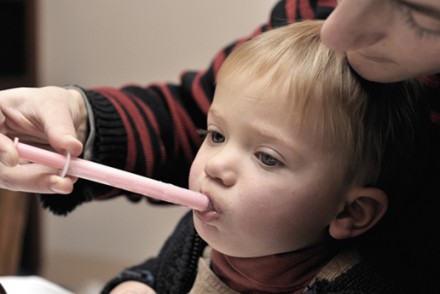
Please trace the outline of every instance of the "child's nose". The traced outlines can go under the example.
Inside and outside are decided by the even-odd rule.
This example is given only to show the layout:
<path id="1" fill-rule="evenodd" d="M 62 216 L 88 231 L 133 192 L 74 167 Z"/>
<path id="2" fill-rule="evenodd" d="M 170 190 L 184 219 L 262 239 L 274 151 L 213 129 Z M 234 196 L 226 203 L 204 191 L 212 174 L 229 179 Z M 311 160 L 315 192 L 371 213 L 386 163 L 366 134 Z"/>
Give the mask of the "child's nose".
<path id="1" fill-rule="evenodd" d="M 223 185 L 228 187 L 233 185 L 236 181 L 237 173 L 237 167 L 239 163 L 237 158 L 233 151 L 226 148 L 222 150 L 217 152 L 210 157 L 207 161 L 205 168 L 205 172 L 209 177 Z"/>

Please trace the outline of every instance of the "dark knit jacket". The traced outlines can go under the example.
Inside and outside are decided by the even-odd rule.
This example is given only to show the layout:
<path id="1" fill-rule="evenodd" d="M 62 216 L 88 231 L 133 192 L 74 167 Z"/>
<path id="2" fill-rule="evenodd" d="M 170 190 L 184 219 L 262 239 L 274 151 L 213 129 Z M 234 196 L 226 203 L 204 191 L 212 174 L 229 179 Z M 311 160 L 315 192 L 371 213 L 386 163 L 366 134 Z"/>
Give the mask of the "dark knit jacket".
<path id="1" fill-rule="evenodd" d="M 182 219 L 171 236 L 167 241 L 158 256 L 132 268 L 127 269 L 108 283 L 101 293 L 109 293 L 114 287 L 123 282 L 129 280 L 134 280 L 147 284 L 161 294 L 170 293 L 174 294 L 183 293 L 188 293 L 194 283 L 197 272 L 198 260 L 207 245 L 198 235 L 195 230 L 193 223 L 192 214 L 188 213 Z M 306 294 L 319 294 L 323 293 L 330 294 L 384 294 L 403 293 L 393 288 L 390 282 L 365 262 L 360 262 L 345 273 L 339 275 L 334 281 L 322 280 L 318 280 L 309 286 Z"/>

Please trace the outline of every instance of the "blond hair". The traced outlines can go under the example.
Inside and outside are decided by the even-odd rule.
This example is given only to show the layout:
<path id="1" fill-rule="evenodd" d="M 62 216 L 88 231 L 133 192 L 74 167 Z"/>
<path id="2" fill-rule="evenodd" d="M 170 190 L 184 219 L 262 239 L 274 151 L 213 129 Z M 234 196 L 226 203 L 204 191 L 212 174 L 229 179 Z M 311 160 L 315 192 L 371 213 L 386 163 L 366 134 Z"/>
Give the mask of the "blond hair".
<path id="1" fill-rule="evenodd" d="M 244 43 L 234 50 L 221 67 L 217 79 L 231 78 L 250 82 L 254 79 L 263 79 L 266 89 L 276 89 L 276 99 L 273 103 L 285 103 L 294 130 L 313 136 L 312 144 L 329 151 L 337 157 L 346 176 L 348 182 L 366 185 L 375 185 L 381 171 L 382 158 L 386 148 L 381 128 L 376 123 L 366 124 L 370 119 L 371 106 L 369 102 L 369 96 L 357 76 L 351 69 L 344 54 L 329 50 L 320 40 L 320 29 L 323 21 L 305 21 L 266 32 L 256 38 Z"/>

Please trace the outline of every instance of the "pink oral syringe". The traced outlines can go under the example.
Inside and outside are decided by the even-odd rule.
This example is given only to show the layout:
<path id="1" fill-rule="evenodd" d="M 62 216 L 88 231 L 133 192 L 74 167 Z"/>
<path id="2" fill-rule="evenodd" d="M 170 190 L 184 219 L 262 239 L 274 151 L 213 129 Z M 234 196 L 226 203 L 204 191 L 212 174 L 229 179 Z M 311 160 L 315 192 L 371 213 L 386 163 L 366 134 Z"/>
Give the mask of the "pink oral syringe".
<path id="1" fill-rule="evenodd" d="M 154 198 L 160 200 L 177 204 L 201 211 L 207 210 L 210 201 L 206 195 L 186 189 L 170 184 L 158 181 L 125 171 L 86 160 L 77 158 L 70 158 L 70 153 L 66 156 L 22 143 L 19 143 L 17 137 L 14 142 L 20 157 L 25 160 L 61 170 L 62 177 L 67 174 L 76 177 L 100 183 Z"/>

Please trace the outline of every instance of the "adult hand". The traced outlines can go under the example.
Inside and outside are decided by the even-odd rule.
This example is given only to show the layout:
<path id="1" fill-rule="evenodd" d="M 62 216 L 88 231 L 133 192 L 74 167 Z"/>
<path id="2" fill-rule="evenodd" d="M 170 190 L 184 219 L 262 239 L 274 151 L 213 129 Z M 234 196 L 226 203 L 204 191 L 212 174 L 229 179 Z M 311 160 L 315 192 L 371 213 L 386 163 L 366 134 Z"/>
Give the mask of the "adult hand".
<path id="1" fill-rule="evenodd" d="M 135 281 L 128 281 L 120 284 L 111 291 L 110 294 L 155 294 L 156 292 L 151 288 L 145 284 Z"/>
<path id="2" fill-rule="evenodd" d="M 72 191 L 75 180 L 69 177 L 63 178 L 57 175 L 58 171 L 41 165 L 24 162 L 19 162 L 19 156 L 13 142 L 14 137 L 18 137 L 20 141 L 47 149 L 51 149 L 63 154 L 69 152 L 75 157 L 81 154 L 86 134 L 87 124 L 87 110 L 80 92 L 74 89 L 68 89 L 57 87 L 45 87 L 43 88 L 19 88 L 0 91 L 0 188 L 17 191 L 41 193 L 62 193 L 66 194 Z"/>

